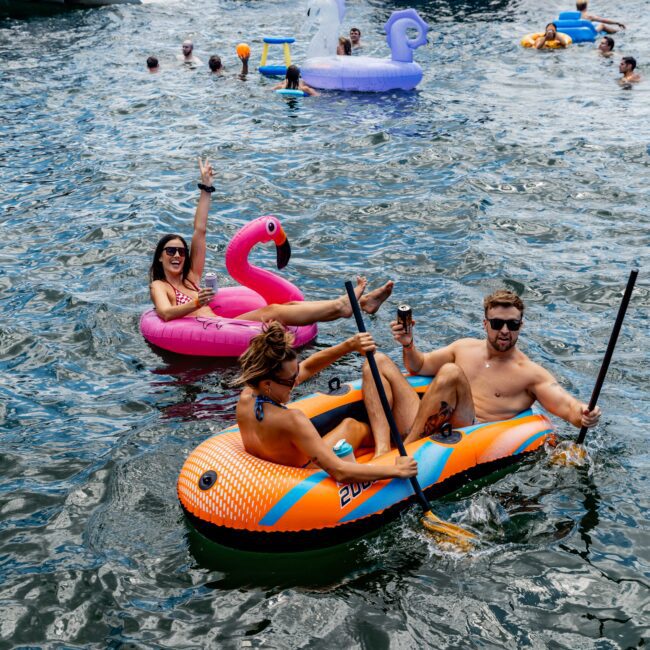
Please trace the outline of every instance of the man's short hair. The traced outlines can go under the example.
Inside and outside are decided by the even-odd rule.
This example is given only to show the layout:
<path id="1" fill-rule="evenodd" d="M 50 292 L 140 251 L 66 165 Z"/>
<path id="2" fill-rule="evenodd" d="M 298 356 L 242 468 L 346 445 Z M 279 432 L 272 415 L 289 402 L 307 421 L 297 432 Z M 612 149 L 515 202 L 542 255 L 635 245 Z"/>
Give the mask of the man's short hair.
<path id="1" fill-rule="evenodd" d="M 631 65 L 633 71 L 636 67 L 637 63 L 635 58 L 631 56 L 626 56 L 622 58 L 623 62 L 629 65 Z"/>
<path id="2" fill-rule="evenodd" d="M 354 32 L 353 31 L 360 33 L 358 34 L 361 35 L 361 32 L 359 28 L 355 27 L 351 27 L 350 30 L 350 32 Z"/>
<path id="3" fill-rule="evenodd" d="M 603 36 L 603 40 L 607 43 L 611 51 L 612 49 L 613 51 L 615 44 L 615 42 L 613 38 L 609 36 Z"/>
<path id="4" fill-rule="evenodd" d="M 152 69 L 158 67 L 159 63 L 158 59 L 153 56 L 149 56 L 151 57 L 148 57 L 146 62 L 149 69 Z"/>
<path id="5" fill-rule="evenodd" d="M 587 9 L 588 4 L 588 0 L 577 0 L 576 5 L 576 9 L 581 12 Z"/>
<path id="6" fill-rule="evenodd" d="M 488 310 L 497 307 L 515 307 L 521 312 L 521 316 L 523 317 L 525 306 L 521 298 L 513 292 L 505 289 L 500 289 L 485 297 L 484 300 L 484 311 L 486 318 L 487 316 Z"/>
<path id="7" fill-rule="evenodd" d="M 212 55 L 214 56 L 211 56 L 208 62 L 209 67 L 212 72 L 215 72 L 222 68 L 222 63 L 220 57 L 216 55 Z"/>

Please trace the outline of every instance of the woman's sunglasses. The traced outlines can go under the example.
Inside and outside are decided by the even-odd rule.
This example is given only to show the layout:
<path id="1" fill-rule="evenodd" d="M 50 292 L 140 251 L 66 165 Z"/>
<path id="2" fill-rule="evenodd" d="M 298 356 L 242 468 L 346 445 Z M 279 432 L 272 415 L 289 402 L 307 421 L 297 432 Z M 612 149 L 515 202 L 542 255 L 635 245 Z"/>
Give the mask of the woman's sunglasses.
<path id="1" fill-rule="evenodd" d="M 286 387 L 293 388 L 297 381 L 300 370 L 299 365 L 298 368 L 293 376 L 289 378 L 281 378 L 274 375 L 270 375 L 269 379 L 281 385 Z"/>
<path id="2" fill-rule="evenodd" d="M 173 258 L 177 252 L 181 258 L 186 256 L 186 249 L 183 247 L 168 246 L 163 249 L 167 255 Z"/>
<path id="3" fill-rule="evenodd" d="M 508 319 L 492 318 L 487 320 L 493 330 L 500 331 L 503 327 L 505 323 L 509 331 L 518 331 L 522 323 L 522 319 Z"/>

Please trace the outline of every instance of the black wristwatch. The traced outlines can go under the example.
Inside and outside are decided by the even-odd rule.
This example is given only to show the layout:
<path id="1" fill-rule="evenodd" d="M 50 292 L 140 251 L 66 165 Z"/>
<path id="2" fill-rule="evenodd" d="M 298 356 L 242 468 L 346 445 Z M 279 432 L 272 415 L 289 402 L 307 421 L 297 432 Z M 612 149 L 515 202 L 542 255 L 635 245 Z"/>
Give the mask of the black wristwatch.
<path id="1" fill-rule="evenodd" d="M 217 189 L 213 186 L 208 186 L 202 183 L 198 183 L 198 188 L 201 190 L 211 194 L 212 193 Z"/>

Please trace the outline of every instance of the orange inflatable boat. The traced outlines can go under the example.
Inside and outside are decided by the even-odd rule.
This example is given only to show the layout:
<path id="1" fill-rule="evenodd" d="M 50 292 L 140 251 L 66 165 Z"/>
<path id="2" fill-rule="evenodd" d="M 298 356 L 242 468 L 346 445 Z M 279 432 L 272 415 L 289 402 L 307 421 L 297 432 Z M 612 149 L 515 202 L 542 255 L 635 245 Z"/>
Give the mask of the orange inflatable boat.
<path id="1" fill-rule="evenodd" d="M 409 480 L 395 479 L 355 484 L 338 484 L 323 470 L 289 467 L 262 460 L 245 452 L 238 428 L 234 426 L 226 429 L 199 445 L 184 462 L 177 485 L 179 499 L 188 518 L 201 533 L 219 543 L 246 550 L 281 551 L 309 550 L 344 542 L 381 526 L 411 504 L 415 499 Z M 519 460 L 526 454 L 539 449 L 553 432 L 552 424 L 543 411 L 532 408 L 509 420 L 475 425 L 456 430 L 446 437 L 439 434 L 407 444 L 407 453 L 418 461 L 418 479 L 426 495 L 434 498 L 453 491 L 469 481 Z M 328 393 L 316 393 L 287 405 L 305 413 L 321 433 L 329 431 L 345 417 L 367 420 L 361 392 L 361 381 L 341 385 Z M 398 451 L 394 451 L 376 459 L 369 453 L 359 455 L 356 461 L 393 465 Z M 431 377 L 409 376 L 408 381 L 422 394 L 431 381 Z"/>

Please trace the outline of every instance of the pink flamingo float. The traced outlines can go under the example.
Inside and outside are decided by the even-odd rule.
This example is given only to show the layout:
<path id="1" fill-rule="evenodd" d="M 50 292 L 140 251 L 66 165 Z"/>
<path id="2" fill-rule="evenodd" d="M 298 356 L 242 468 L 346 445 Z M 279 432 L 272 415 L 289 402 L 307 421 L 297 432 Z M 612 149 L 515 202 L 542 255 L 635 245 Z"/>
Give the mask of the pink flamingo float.
<path id="1" fill-rule="evenodd" d="M 278 269 L 284 268 L 290 259 L 291 247 L 279 220 L 272 216 L 263 216 L 254 220 L 240 229 L 230 241 L 225 254 L 225 262 L 228 273 L 240 286 L 219 288 L 209 305 L 214 312 L 215 317 L 184 317 L 165 322 L 152 309 L 145 312 L 140 319 L 141 333 L 148 342 L 162 349 L 185 355 L 220 357 L 237 357 L 245 351 L 251 339 L 261 331 L 262 322 L 237 319 L 239 315 L 273 304 L 304 300 L 303 294 L 295 285 L 273 273 L 250 264 L 248 258 L 250 251 L 259 243 L 275 242 Z M 290 327 L 294 334 L 296 347 L 304 346 L 317 336 L 317 325 Z"/>

